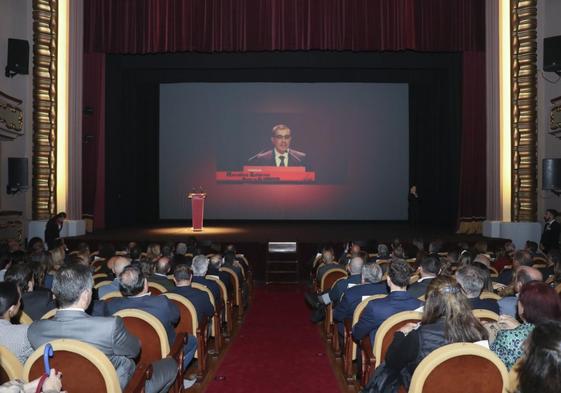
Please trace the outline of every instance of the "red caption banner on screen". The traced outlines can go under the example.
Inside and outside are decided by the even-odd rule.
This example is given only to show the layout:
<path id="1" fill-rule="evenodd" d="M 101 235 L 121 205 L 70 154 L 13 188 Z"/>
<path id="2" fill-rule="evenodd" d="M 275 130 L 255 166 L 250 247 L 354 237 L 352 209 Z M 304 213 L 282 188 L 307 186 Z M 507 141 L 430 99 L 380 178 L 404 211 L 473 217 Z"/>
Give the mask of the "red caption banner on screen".
<path id="1" fill-rule="evenodd" d="M 220 183 L 277 183 L 314 183 L 316 178 L 315 172 L 307 172 L 305 167 L 285 167 L 263 166 L 244 166 L 242 171 L 216 171 L 216 180 Z"/>

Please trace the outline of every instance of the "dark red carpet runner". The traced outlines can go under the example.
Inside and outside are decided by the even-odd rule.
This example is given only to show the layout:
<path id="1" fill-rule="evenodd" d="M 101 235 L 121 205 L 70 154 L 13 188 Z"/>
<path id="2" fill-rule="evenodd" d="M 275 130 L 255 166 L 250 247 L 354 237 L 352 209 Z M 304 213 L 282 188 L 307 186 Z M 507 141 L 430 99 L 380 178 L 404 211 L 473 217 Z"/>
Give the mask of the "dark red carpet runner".
<path id="1" fill-rule="evenodd" d="M 304 303 L 303 290 L 300 286 L 276 285 L 256 288 L 253 302 L 243 323 L 229 350 L 217 371 L 215 377 L 208 386 L 207 393 L 236 393 L 259 392 L 291 393 L 302 392 L 340 393 L 337 381 L 325 352 L 325 346 L 318 332 L 318 328 L 309 321 L 309 311 Z"/>

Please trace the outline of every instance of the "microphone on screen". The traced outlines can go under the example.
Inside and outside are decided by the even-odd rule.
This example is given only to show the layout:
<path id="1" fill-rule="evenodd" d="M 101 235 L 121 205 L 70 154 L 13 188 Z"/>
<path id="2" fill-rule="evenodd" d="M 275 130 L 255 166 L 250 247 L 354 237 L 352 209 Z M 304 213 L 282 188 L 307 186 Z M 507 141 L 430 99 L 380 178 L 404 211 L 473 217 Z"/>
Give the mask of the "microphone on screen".
<path id="1" fill-rule="evenodd" d="M 264 150 L 248 159 L 248 161 L 251 161 L 261 156 L 268 151 L 266 150 Z"/>

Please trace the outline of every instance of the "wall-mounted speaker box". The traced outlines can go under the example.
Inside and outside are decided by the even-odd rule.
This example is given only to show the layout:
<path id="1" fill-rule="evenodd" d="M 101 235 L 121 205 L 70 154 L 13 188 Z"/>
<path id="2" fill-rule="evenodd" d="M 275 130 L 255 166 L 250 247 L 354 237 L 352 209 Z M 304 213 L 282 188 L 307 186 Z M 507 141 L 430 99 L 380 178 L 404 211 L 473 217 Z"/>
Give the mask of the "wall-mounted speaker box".
<path id="1" fill-rule="evenodd" d="M 542 164 L 542 190 L 561 190 L 561 159 L 543 159 Z"/>
<path id="2" fill-rule="evenodd" d="M 544 38 L 543 47 L 543 70 L 547 72 L 557 72 L 561 71 L 561 35 L 559 36 L 555 36 Z"/>
<path id="3" fill-rule="evenodd" d="M 12 77 L 16 74 L 28 74 L 29 64 L 29 44 L 27 40 L 14 39 L 10 38 L 8 40 L 8 53 L 6 71 L 6 76 Z"/>
<path id="4" fill-rule="evenodd" d="M 18 158 L 8 157 L 8 186 L 12 188 L 23 189 L 28 187 L 28 158 Z"/>

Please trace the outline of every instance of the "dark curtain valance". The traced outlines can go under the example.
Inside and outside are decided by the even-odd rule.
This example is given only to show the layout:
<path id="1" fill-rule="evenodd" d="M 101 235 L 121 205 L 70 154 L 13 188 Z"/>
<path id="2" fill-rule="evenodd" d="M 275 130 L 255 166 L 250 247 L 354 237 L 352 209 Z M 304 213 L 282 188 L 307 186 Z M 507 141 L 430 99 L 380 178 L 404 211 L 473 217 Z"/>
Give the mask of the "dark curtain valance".
<path id="1" fill-rule="evenodd" d="M 194 51 L 210 52 L 233 51 L 304 50 L 343 50 L 370 51 L 391 50 L 448 51 L 479 51 L 485 48 L 485 0 L 85 0 L 85 51 L 109 53 L 152 53 Z"/>

